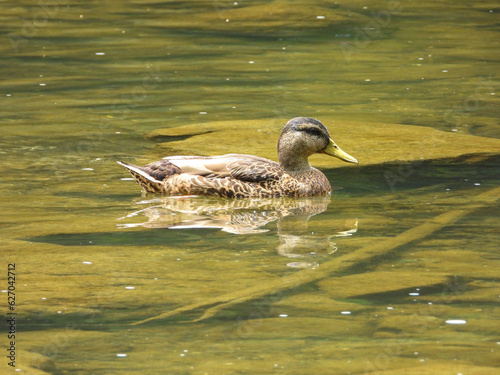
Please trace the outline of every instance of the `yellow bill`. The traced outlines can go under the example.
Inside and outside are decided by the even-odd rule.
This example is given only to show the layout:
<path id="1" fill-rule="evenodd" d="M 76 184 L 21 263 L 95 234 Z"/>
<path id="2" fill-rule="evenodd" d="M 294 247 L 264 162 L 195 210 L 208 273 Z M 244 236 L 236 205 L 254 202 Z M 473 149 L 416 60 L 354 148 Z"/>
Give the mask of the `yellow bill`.
<path id="1" fill-rule="evenodd" d="M 353 163 L 358 164 L 358 160 L 348 154 L 339 148 L 334 141 L 330 138 L 329 141 L 329 145 L 328 143 L 327 147 L 322 151 L 327 154 L 338 158 L 344 161 Z"/>

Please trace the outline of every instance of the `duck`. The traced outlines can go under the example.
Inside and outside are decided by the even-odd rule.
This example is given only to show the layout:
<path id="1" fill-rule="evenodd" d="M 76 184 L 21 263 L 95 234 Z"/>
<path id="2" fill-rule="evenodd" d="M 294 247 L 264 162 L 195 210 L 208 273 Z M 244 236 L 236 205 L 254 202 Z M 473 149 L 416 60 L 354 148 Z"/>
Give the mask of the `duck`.
<path id="1" fill-rule="evenodd" d="M 216 156 L 169 156 L 141 167 L 121 161 L 116 162 L 128 170 L 132 176 L 145 192 L 172 196 L 195 195 L 216 196 L 226 198 L 306 197 L 331 194 L 332 189 L 329 180 L 321 171 L 311 166 L 308 159 L 313 154 L 322 153 L 338 158 L 346 162 L 358 164 L 358 160 L 341 150 L 333 140 L 326 127 L 318 120 L 307 117 L 297 117 L 288 121 L 282 130 L 277 144 L 278 162 L 252 155 L 234 153 Z"/>

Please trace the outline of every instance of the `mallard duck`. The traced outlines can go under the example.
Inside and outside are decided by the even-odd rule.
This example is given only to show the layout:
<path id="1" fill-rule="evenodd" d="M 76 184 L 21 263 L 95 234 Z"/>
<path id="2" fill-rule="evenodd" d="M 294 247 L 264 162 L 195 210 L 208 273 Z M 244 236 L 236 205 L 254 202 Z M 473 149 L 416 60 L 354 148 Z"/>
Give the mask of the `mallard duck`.
<path id="1" fill-rule="evenodd" d="M 118 163 L 128 169 L 132 176 L 146 192 L 174 195 L 209 195 L 223 197 L 255 197 L 306 196 L 325 195 L 331 193 L 331 185 L 323 173 L 309 164 L 308 157 L 316 153 L 324 153 L 352 163 L 359 163 L 356 159 L 340 149 L 331 138 L 327 129 L 319 120 L 305 117 L 296 117 L 287 122 L 282 131 L 277 146 L 279 163 L 257 156 L 241 154 L 229 154 L 211 157 L 191 156 L 170 156 L 158 161 L 140 167 L 119 161 Z"/>

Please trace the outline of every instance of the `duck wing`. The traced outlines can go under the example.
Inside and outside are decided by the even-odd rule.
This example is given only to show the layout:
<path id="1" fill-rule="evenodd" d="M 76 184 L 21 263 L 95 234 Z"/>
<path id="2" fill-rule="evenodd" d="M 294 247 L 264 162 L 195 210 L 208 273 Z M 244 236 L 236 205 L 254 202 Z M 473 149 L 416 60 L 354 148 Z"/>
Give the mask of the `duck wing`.
<path id="1" fill-rule="evenodd" d="M 223 178 L 230 177 L 241 181 L 257 183 L 270 180 L 277 180 L 282 176 L 283 172 L 279 164 L 273 161 L 264 158 L 251 155 L 239 154 L 228 154 L 224 155 L 211 157 L 187 156 L 178 156 L 168 157 L 163 160 L 174 165 L 183 173 L 194 175 L 203 176 L 207 178 Z"/>
<path id="2" fill-rule="evenodd" d="M 270 160 L 262 158 L 256 159 L 242 159 L 231 163 L 228 167 L 230 170 L 231 177 L 243 181 L 257 183 L 269 181 L 277 181 L 282 177 L 283 171 L 279 164 Z"/>

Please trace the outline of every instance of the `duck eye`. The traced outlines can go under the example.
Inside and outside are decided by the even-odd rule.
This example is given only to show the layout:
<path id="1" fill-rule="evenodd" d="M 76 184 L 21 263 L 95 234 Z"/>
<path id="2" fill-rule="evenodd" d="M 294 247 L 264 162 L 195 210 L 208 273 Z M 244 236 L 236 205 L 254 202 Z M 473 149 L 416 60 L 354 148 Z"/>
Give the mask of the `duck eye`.
<path id="1" fill-rule="evenodd" d="M 302 129 L 304 132 L 310 135 L 317 136 L 321 136 L 322 132 L 317 128 L 306 128 Z"/>

